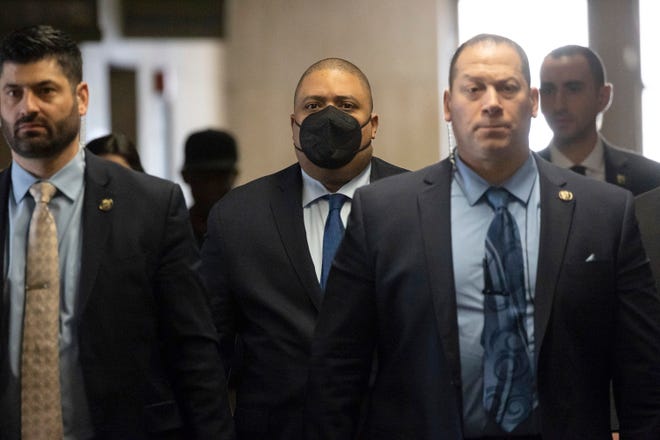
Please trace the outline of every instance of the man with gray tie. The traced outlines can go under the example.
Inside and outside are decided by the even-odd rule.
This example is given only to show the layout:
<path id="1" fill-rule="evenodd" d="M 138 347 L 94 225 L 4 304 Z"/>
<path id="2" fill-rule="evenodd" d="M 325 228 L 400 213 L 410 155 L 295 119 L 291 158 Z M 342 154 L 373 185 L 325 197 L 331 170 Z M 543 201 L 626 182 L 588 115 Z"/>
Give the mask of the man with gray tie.
<path id="1" fill-rule="evenodd" d="M 198 255 L 181 190 L 173 183 L 133 171 L 85 152 L 80 143 L 81 117 L 87 113 L 89 98 L 88 84 L 82 80 L 82 56 L 76 43 L 63 32 L 48 26 L 34 26 L 12 32 L 0 42 L 0 112 L 3 135 L 11 148 L 12 164 L 0 174 L 0 266 L 4 272 L 0 296 L 0 440 L 73 439 L 77 440 L 232 439 L 234 434 L 216 336 L 202 285 L 195 271 Z"/>

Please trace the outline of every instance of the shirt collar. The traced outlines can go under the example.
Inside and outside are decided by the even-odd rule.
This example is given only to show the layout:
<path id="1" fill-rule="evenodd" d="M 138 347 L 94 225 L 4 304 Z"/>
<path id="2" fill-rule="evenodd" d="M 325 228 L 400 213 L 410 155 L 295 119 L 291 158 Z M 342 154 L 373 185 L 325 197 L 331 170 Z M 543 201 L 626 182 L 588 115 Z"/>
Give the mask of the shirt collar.
<path id="1" fill-rule="evenodd" d="M 55 186 L 60 194 L 62 194 L 70 200 L 75 200 L 79 195 L 83 188 L 85 164 L 84 148 L 80 148 L 75 156 L 61 169 L 57 173 L 47 180 Z M 28 192 L 31 185 L 40 180 L 21 167 L 17 162 L 13 162 L 11 170 L 12 193 L 16 203 L 20 203 Z"/>
<path id="2" fill-rule="evenodd" d="M 503 183 L 500 187 L 504 188 L 523 204 L 527 205 L 533 189 L 538 173 L 537 165 L 531 153 L 523 164 L 508 180 Z M 492 185 L 472 170 L 461 160 L 459 155 L 456 155 L 456 171 L 454 178 L 462 190 L 470 206 L 475 205 Z"/>
<path id="3" fill-rule="evenodd" d="M 569 168 L 575 165 L 582 165 L 588 170 L 595 172 L 602 170 L 604 170 L 604 148 L 602 138 L 598 135 L 595 146 L 589 155 L 579 164 L 575 164 L 569 159 L 552 143 L 550 145 L 550 154 L 551 162 L 563 168 Z"/>
<path id="4" fill-rule="evenodd" d="M 305 207 L 319 199 L 331 193 L 317 180 L 309 176 L 301 167 L 303 185 L 302 196 L 302 206 Z M 346 196 L 350 199 L 352 199 L 356 190 L 360 187 L 366 185 L 370 182 L 371 166 L 371 162 L 358 176 L 357 176 L 342 186 L 337 192 Z"/>

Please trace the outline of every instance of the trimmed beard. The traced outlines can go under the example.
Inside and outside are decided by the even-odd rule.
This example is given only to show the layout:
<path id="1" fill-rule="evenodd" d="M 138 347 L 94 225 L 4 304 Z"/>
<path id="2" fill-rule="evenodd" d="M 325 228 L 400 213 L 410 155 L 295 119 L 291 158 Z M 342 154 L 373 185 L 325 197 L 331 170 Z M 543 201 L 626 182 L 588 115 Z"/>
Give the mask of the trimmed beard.
<path id="1" fill-rule="evenodd" d="M 2 133 L 7 143 L 14 152 L 20 156 L 26 158 L 50 158 L 55 157 L 67 148 L 75 139 L 79 134 L 81 123 L 81 118 L 77 111 L 77 107 L 74 102 L 71 112 L 64 119 L 51 123 L 35 114 L 34 116 L 29 115 L 19 119 L 13 126 L 7 122 L 4 118 L 0 118 L 2 121 Z M 24 122 L 38 121 L 46 128 L 46 135 L 36 136 L 31 136 L 28 134 L 24 134 L 19 137 L 17 127 Z"/>

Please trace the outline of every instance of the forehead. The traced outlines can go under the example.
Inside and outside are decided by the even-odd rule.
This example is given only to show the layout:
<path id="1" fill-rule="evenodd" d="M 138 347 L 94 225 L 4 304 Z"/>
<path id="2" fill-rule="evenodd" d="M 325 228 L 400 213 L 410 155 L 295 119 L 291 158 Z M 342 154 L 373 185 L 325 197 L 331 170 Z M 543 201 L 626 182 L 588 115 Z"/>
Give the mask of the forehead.
<path id="1" fill-rule="evenodd" d="M 68 81 L 60 65 L 54 57 L 49 57 L 38 61 L 26 63 L 5 62 L 2 66 L 2 73 L 0 76 L 0 82 L 3 84 L 28 84 L 46 81 Z"/>
<path id="2" fill-rule="evenodd" d="M 481 42 L 463 49 L 455 63 L 456 79 L 476 77 L 481 78 L 487 78 L 496 80 L 513 77 L 524 80 L 522 72 L 522 66 L 520 58 L 516 50 L 507 44 L 490 42 Z"/>
<path id="3" fill-rule="evenodd" d="M 566 55 L 556 58 L 550 57 L 546 57 L 543 62 L 541 70 L 541 82 L 551 82 L 560 83 L 572 81 L 589 82 L 593 82 L 593 76 L 591 72 L 587 61 L 584 56 L 577 54 L 575 55 Z"/>
<path id="4" fill-rule="evenodd" d="M 358 76 L 347 71 L 335 69 L 323 69 L 312 72 L 304 78 L 301 83 L 298 95 L 299 100 L 311 96 L 323 96 L 327 97 L 334 96 L 353 96 L 358 99 L 367 99 L 367 91 L 364 85 L 360 80 Z"/>

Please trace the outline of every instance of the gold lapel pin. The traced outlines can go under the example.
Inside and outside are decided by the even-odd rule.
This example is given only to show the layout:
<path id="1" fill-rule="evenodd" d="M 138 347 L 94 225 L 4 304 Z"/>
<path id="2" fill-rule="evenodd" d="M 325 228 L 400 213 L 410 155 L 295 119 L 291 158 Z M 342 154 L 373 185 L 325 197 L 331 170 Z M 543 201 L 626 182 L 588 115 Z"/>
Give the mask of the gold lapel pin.
<path id="1" fill-rule="evenodd" d="M 617 184 L 622 186 L 626 184 L 626 176 L 622 174 L 617 174 L 616 176 L 616 180 Z"/>
<path id="2" fill-rule="evenodd" d="M 571 191 L 565 190 L 560 190 L 558 194 L 559 199 L 560 199 L 563 201 L 569 201 L 573 200 L 573 194 Z"/>
<path id="3" fill-rule="evenodd" d="M 103 199 L 102 199 L 98 207 L 99 209 L 100 210 L 105 212 L 110 211 L 113 207 L 114 203 L 113 199 L 109 198 L 105 198 Z"/>

